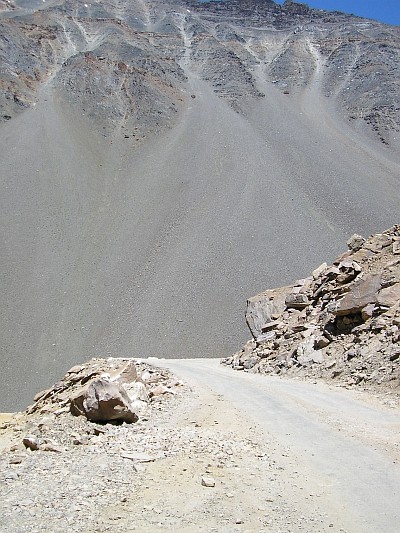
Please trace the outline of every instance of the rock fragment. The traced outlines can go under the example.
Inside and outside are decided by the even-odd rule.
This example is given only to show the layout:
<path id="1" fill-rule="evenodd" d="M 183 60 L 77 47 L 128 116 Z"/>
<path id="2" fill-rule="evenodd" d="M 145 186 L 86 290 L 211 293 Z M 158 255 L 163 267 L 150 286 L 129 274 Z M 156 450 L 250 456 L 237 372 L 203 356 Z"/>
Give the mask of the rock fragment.
<path id="1" fill-rule="evenodd" d="M 349 239 L 347 242 L 347 245 L 349 249 L 355 252 L 361 249 L 363 245 L 365 242 L 365 238 L 357 234 L 353 234 Z"/>
<path id="2" fill-rule="evenodd" d="M 201 480 L 201 484 L 206 487 L 211 487 L 209 488 L 215 487 L 216 483 L 214 478 L 210 476 L 202 476 Z"/>
<path id="3" fill-rule="evenodd" d="M 71 400 L 71 413 L 76 416 L 83 415 L 90 421 L 106 423 L 109 422 L 121 422 L 132 423 L 137 421 L 138 417 L 131 408 L 129 396 L 122 386 L 116 383 L 110 382 L 101 378 L 91 383 L 84 391 Z"/>
<path id="4" fill-rule="evenodd" d="M 35 451 L 39 449 L 39 442 L 38 438 L 34 435 L 26 435 L 23 439 L 23 443 L 26 448 Z"/>

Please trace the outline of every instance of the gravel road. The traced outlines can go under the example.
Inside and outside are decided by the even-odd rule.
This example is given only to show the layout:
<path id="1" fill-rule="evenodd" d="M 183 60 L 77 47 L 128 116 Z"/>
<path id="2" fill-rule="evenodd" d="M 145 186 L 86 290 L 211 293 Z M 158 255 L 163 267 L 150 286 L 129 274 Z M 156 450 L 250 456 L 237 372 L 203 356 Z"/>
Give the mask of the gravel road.
<path id="1" fill-rule="evenodd" d="M 286 491 L 294 482 L 289 477 L 295 471 L 303 481 L 304 497 L 317 487 L 319 510 L 327 513 L 334 522 L 333 531 L 343 530 L 364 533 L 381 531 L 397 533 L 400 518 L 399 499 L 400 476 L 398 434 L 400 423 L 400 411 L 385 407 L 369 395 L 322 385 L 235 372 L 220 366 L 216 360 L 204 359 L 200 360 L 181 360 L 157 361 L 157 365 L 167 367 L 196 387 L 209 388 L 228 404 L 237 409 L 248 425 L 255 424 L 275 440 L 274 451 L 281 450 L 286 460 Z M 307 526 L 307 531 L 317 531 L 319 526 Z M 261 469 L 259 475 L 264 476 Z"/>
<path id="2" fill-rule="evenodd" d="M 312 533 L 356 533 L 397 532 L 399 520 L 400 453 L 398 438 L 400 410 L 382 402 L 388 400 L 365 392 L 333 388 L 327 385 L 238 372 L 221 366 L 215 359 L 175 360 L 150 359 L 143 362 L 172 369 L 175 375 L 169 377 L 169 393 L 154 398 L 141 414 L 137 424 L 96 425 L 49 404 L 33 414 L 19 413 L 14 418 L 0 413 L 0 484 L 2 488 L 2 532 L 60 533 L 66 530 L 76 533 L 101 532 L 125 533 L 129 531 L 147 532 L 290 533 L 305 531 Z M 40 445 L 37 451 L 26 450 L 22 442 L 28 434 L 35 435 Z"/>

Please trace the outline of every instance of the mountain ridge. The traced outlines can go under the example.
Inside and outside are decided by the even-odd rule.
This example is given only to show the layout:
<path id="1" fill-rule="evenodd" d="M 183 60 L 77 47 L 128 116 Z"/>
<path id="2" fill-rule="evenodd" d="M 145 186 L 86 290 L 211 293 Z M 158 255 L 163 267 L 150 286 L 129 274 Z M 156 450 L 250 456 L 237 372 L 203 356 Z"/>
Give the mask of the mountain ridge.
<path id="1" fill-rule="evenodd" d="M 276 83 L 283 90 L 298 91 L 311 82 L 320 61 L 323 95 L 334 99 L 348 120 L 367 125 L 385 144 L 390 144 L 399 128 L 400 120 L 396 96 L 398 88 L 399 29 L 384 24 L 337 12 L 330 13 L 309 8 L 304 4 L 286 2 L 281 6 L 275 3 L 237 0 L 226 2 L 164 2 L 158 5 L 135 3 L 121 8 L 118 2 L 82 4 L 78 2 L 54 2 L 39 11 L 20 16 L 15 8 L 12 18 L 3 18 L 1 22 L 3 35 L 1 114 L 4 121 L 36 101 L 36 92 L 42 83 L 52 77 L 56 86 L 84 112 L 91 106 L 86 95 L 95 100 L 98 110 L 92 106 L 88 113 L 109 133 L 118 129 L 116 114 L 129 130 L 141 124 L 147 132 L 171 122 L 181 103 L 179 93 L 186 76 L 181 64 L 189 59 L 196 74 L 211 83 L 215 91 L 240 108 L 240 99 L 244 97 L 263 97 L 256 87 L 255 70 L 271 83 Z M 104 101 L 108 98 L 114 100 L 111 106 Z M 268 36 L 268 29 L 278 32 Z M 152 117 L 164 109 L 160 117 Z M 140 85 L 142 93 L 135 86 Z"/>

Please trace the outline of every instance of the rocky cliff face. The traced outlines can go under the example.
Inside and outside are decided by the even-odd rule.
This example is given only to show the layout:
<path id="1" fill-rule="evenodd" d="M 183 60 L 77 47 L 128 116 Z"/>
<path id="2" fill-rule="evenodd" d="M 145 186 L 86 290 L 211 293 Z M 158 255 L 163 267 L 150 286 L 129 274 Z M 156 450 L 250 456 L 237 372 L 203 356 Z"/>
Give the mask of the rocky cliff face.
<path id="1" fill-rule="evenodd" d="M 394 226 L 388 230 L 367 239 L 355 234 L 348 242 L 349 251 L 337 258 L 331 267 L 325 263 L 313 271 L 310 277 L 300 280 L 289 286 L 267 291 L 248 299 L 246 318 L 253 337 L 240 352 L 222 361 L 236 369 L 269 374 L 285 374 L 293 376 L 321 377 L 350 386 L 357 385 L 399 390 L 400 380 L 400 226 Z"/>
<path id="2" fill-rule="evenodd" d="M 216 94 L 228 101 L 236 111 L 243 112 L 246 99 L 264 98 L 265 88 L 259 89 L 260 80 L 280 87 L 288 96 L 314 84 L 355 127 L 366 127 L 384 143 L 390 144 L 398 132 L 400 121 L 398 101 L 400 29 L 336 12 L 330 13 L 309 8 L 304 4 L 287 1 L 281 6 L 270 0 L 238 0 L 202 3 L 185 1 L 142 2 L 109 1 L 84 3 L 77 0 L 38 2 L 18 1 L 0 3 L 0 119 L 6 121 L 35 103 L 43 86 L 50 83 L 106 136 L 115 133 L 138 139 L 149 133 L 159 132 L 173 124 L 186 99 L 190 97 L 185 84 L 187 71 L 194 73 L 211 85 Z"/>

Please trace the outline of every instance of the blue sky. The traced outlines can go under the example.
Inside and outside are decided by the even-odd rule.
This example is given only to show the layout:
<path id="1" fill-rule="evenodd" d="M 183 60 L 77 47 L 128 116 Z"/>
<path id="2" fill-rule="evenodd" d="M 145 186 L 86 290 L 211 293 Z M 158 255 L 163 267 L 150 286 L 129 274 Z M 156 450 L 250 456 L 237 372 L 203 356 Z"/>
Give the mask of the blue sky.
<path id="1" fill-rule="evenodd" d="M 303 1 L 311 7 L 321 9 L 343 11 L 343 12 L 350 13 L 361 16 L 374 19 L 391 24 L 400 25 L 400 0 L 305 0 Z M 283 3 L 281 0 L 277 3 Z"/>

